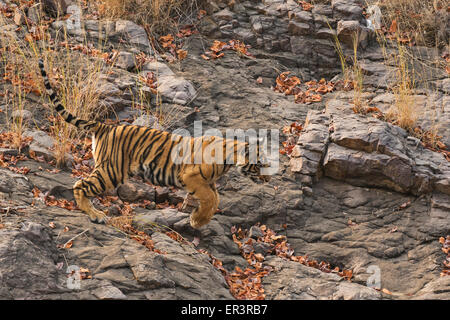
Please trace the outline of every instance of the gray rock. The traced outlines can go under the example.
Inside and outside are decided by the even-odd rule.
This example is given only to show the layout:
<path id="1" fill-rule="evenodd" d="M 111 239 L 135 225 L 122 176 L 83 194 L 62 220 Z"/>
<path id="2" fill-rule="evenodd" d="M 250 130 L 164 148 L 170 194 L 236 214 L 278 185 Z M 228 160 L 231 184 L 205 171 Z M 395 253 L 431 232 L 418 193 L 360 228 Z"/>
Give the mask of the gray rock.
<path id="1" fill-rule="evenodd" d="M 67 13 L 67 5 L 65 0 L 43 0 L 42 2 L 44 10 L 50 14 L 55 17 L 60 17 Z"/>
<path id="2" fill-rule="evenodd" d="M 135 58 L 133 53 L 128 52 L 124 51 L 122 51 L 118 53 L 117 59 L 115 63 L 115 66 L 126 70 L 131 70 L 131 69 L 135 68 L 136 64 Z"/>
<path id="3" fill-rule="evenodd" d="M 161 130 L 163 129 L 158 120 L 155 116 L 145 114 L 140 116 L 133 121 L 132 125 L 135 125 L 149 127 L 155 129 Z"/>
<path id="4" fill-rule="evenodd" d="M 154 54 L 152 49 L 146 32 L 144 28 L 138 25 L 131 21 L 123 20 L 117 20 L 115 27 L 115 31 L 125 36 L 129 43 L 144 51 L 148 54 Z"/>
<path id="5" fill-rule="evenodd" d="M 190 215 L 180 212 L 176 209 L 166 208 L 168 209 L 156 210 L 150 210 L 144 214 L 140 214 L 135 216 L 133 223 L 138 227 L 143 230 L 150 228 L 154 228 L 156 224 L 163 227 L 169 227 L 173 228 L 174 225 L 178 222 L 189 216 Z"/>
<path id="6" fill-rule="evenodd" d="M 146 184 L 138 183 L 134 180 L 130 180 L 126 183 L 121 185 L 117 189 L 117 194 L 122 201 L 129 202 L 135 202 L 139 200 L 144 200 L 155 201 L 156 193 L 154 188 Z"/>
<path id="7" fill-rule="evenodd" d="M 297 145 L 293 150 L 290 161 L 291 171 L 318 179 L 323 171 L 324 175 L 359 186 L 383 187 L 399 192 L 412 193 L 418 195 L 431 192 L 433 189 L 448 194 L 448 186 L 450 179 L 450 164 L 439 154 L 435 153 L 416 144 L 411 144 L 406 131 L 398 127 L 378 119 L 354 114 L 351 108 L 341 101 L 337 100 L 330 100 L 326 106 L 326 113 L 322 114 L 316 111 L 310 111 L 306 119 L 304 131 L 298 140 Z"/>
<path id="8" fill-rule="evenodd" d="M 276 269 L 267 275 L 263 280 L 266 295 L 266 299 L 283 300 L 377 300 L 381 298 L 381 294 L 377 291 L 362 285 L 345 281 L 344 279 L 335 274 L 325 273 L 313 268 L 305 266 L 299 263 L 287 260 L 277 257 L 269 257 L 266 264 Z"/>
<path id="9" fill-rule="evenodd" d="M 27 121 L 31 120 L 33 117 L 32 113 L 29 111 L 25 109 L 21 110 L 14 110 L 11 115 L 11 119 L 15 120 L 19 118 L 23 118 L 21 119 L 26 122 Z"/>
<path id="10" fill-rule="evenodd" d="M 53 242 L 49 232 L 46 228 L 39 224 L 31 222 L 26 222 L 21 230 L 16 230 L 0 229 L 0 297 L 11 299 L 35 299 L 47 292 L 63 293 L 63 289 L 61 285 L 65 276 L 57 270 L 55 260 L 58 255 L 55 242 Z"/>
<path id="11" fill-rule="evenodd" d="M 337 33 L 339 40 L 351 47 L 353 46 L 355 42 L 354 41 L 359 44 L 359 40 L 361 32 L 361 27 L 359 23 L 359 21 L 353 20 L 348 21 L 340 20 L 339 20 L 337 24 Z"/>
<path id="12" fill-rule="evenodd" d="M 260 228 L 256 226 L 252 226 L 249 231 L 248 237 L 256 240 L 260 237 L 263 237 L 264 235 L 264 234 Z"/>
<path id="13" fill-rule="evenodd" d="M 143 65 L 142 70 L 143 68 L 143 72 L 148 71 L 152 72 L 156 75 L 157 79 L 164 77 L 171 77 L 175 76 L 174 72 L 165 64 L 161 62 L 157 61 L 150 61 Z"/>
<path id="14" fill-rule="evenodd" d="M 311 28 L 309 24 L 294 21 L 290 20 L 289 23 L 288 29 L 290 34 L 295 35 L 306 35 L 310 33 Z"/>
<path id="15" fill-rule="evenodd" d="M 32 137 L 33 139 L 29 147 L 31 151 L 32 151 L 38 156 L 42 156 L 48 161 L 54 159 L 54 153 L 51 149 L 55 146 L 56 142 L 54 138 L 49 136 L 46 132 L 38 130 L 30 131 L 32 130 L 26 130 L 23 135 L 26 137 Z"/>
<path id="16" fill-rule="evenodd" d="M 233 20 L 234 16 L 234 13 L 229 10 L 226 8 L 222 10 L 213 14 L 213 18 L 217 20 L 228 21 L 229 21 Z"/>
<path id="17" fill-rule="evenodd" d="M 357 1 L 347 0 L 332 0 L 332 4 L 333 14 L 334 18 L 339 19 L 351 20 L 355 20 L 360 21 L 363 17 L 362 12 L 363 14 L 363 8 Z"/>
<path id="18" fill-rule="evenodd" d="M 170 102 L 179 104 L 183 105 L 189 102 L 196 95 L 196 91 L 193 86 L 190 82 L 182 78 L 176 77 L 164 77 L 158 80 L 158 90 L 164 99 Z"/>
<path id="19" fill-rule="evenodd" d="M 98 299 L 103 300 L 123 300 L 127 299 L 127 296 L 123 294 L 121 290 L 114 286 L 109 283 L 109 281 L 103 281 L 107 283 L 106 284 L 93 291 L 93 293 Z"/>

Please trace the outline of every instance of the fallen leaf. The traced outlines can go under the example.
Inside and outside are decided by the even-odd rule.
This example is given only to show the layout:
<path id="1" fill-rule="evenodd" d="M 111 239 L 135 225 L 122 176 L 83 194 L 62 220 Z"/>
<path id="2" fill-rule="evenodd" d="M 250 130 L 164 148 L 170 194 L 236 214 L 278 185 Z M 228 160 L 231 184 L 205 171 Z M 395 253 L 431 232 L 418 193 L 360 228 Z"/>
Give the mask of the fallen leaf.
<path id="1" fill-rule="evenodd" d="M 65 243 L 64 248 L 67 249 L 71 248 L 73 245 L 73 241 L 68 241 L 70 242 Z"/>
<path id="2" fill-rule="evenodd" d="M 399 206 L 401 207 L 398 208 L 403 209 L 404 209 L 410 206 L 411 202 L 412 201 L 407 201 L 409 202 L 406 202 Z"/>
<path id="3" fill-rule="evenodd" d="M 388 32 L 391 33 L 396 33 L 397 29 L 397 21 L 395 20 L 393 20 L 390 27 Z"/>
<path id="4" fill-rule="evenodd" d="M 384 287 L 381 291 L 386 294 L 391 295 L 392 295 L 392 291 L 391 293 L 388 289 L 385 288 Z"/>
<path id="5" fill-rule="evenodd" d="M 175 52 L 177 52 L 177 56 L 179 60 L 182 60 L 186 58 L 187 56 L 187 51 L 182 49 L 179 49 Z"/>

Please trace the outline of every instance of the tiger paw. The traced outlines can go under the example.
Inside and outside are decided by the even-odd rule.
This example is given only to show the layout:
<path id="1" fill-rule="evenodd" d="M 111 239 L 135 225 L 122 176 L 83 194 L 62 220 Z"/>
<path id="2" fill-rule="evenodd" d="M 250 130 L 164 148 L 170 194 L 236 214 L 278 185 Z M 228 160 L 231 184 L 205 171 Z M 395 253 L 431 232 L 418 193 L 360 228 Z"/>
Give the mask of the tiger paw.
<path id="1" fill-rule="evenodd" d="M 190 220 L 190 224 L 192 228 L 197 229 L 208 223 L 211 220 L 209 219 L 197 219 L 193 218 L 193 215 L 191 215 Z"/>
<path id="2" fill-rule="evenodd" d="M 105 213 L 99 210 L 95 210 L 89 213 L 89 217 L 92 222 L 101 224 L 105 224 L 109 221 L 109 217 L 107 217 Z"/>

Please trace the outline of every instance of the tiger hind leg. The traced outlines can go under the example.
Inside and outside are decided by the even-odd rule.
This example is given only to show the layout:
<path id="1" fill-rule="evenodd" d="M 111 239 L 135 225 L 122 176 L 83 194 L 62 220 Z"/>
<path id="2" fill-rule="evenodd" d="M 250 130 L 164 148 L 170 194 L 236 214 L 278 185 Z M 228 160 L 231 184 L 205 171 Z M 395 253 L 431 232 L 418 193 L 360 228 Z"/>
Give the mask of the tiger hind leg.
<path id="1" fill-rule="evenodd" d="M 198 176 L 194 176 L 184 180 L 185 185 L 185 189 L 193 195 L 193 197 L 199 201 L 199 207 L 194 210 L 191 214 L 190 219 L 190 224 L 193 228 L 197 229 L 206 224 L 209 223 L 218 208 L 219 200 L 218 194 L 216 189 L 213 184 L 209 184 L 200 177 Z"/>
<path id="2" fill-rule="evenodd" d="M 92 204 L 89 198 L 94 196 L 99 195 L 105 191 L 113 188 L 112 184 L 108 179 L 104 179 L 101 170 L 97 169 L 92 172 L 92 173 L 88 178 L 81 180 L 77 181 L 74 185 L 73 190 L 74 196 L 78 206 L 82 211 L 88 214 L 91 221 L 99 223 L 105 223 L 107 220 L 105 213 L 95 208 Z"/>

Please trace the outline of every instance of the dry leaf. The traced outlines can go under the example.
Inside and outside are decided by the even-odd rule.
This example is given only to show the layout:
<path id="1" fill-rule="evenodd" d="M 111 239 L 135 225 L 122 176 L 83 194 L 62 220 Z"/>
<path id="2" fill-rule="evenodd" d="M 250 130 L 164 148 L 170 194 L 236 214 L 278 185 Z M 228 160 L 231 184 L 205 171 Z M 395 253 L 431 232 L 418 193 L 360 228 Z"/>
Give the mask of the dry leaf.
<path id="1" fill-rule="evenodd" d="M 395 33 L 397 30 L 397 21 L 395 20 L 393 20 L 390 27 L 388 32 L 391 33 Z"/>
<path id="2" fill-rule="evenodd" d="M 64 248 L 66 249 L 70 249 L 73 245 L 73 241 L 68 241 L 70 242 L 65 243 Z"/>
<path id="3" fill-rule="evenodd" d="M 182 49 L 179 49 L 175 52 L 177 52 L 177 56 L 179 60 L 182 60 L 186 58 L 187 56 L 187 51 Z"/>
<path id="4" fill-rule="evenodd" d="M 385 288 L 384 287 L 381 291 L 386 294 L 391 295 L 392 295 L 392 291 L 391 293 L 388 289 Z"/>

